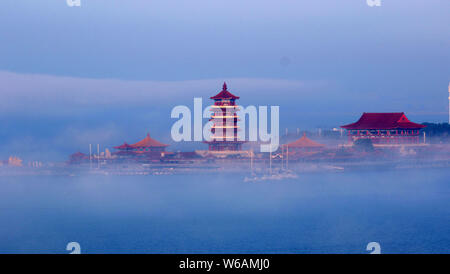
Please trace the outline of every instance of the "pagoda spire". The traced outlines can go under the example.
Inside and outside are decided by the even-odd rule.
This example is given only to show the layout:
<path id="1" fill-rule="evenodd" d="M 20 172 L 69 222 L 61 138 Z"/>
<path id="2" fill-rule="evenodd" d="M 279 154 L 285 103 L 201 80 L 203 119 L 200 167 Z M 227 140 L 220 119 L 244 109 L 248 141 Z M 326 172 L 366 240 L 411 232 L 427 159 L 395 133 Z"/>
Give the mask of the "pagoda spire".
<path id="1" fill-rule="evenodd" d="M 223 88 L 219 93 L 212 97 L 210 97 L 210 99 L 217 100 L 226 99 L 230 99 L 234 100 L 239 99 L 239 97 L 232 94 L 227 90 L 227 85 L 225 81 L 223 84 Z"/>

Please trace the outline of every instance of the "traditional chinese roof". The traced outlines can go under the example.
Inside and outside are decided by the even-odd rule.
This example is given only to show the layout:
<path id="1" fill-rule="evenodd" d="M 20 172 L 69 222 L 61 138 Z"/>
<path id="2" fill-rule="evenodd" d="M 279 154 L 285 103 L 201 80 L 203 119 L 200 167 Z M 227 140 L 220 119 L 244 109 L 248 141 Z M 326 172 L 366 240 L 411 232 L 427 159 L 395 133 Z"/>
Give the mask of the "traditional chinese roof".
<path id="1" fill-rule="evenodd" d="M 80 158 L 87 157 L 87 155 L 78 151 L 78 152 L 75 153 L 69 156 L 72 158 Z"/>
<path id="2" fill-rule="evenodd" d="M 324 147 L 325 145 L 318 143 L 306 137 L 306 136 L 305 132 L 302 137 L 295 141 L 286 145 L 290 148 L 300 148 L 317 147 Z"/>
<path id="3" fill-rule="evenodd" d="M 225 82 L 224 82 L 222 91 L 220 92 L 216 95 L 212 97 L 209 98 L 215 100 L 224 99 L 239 99 L 240 97 L 234 95 L 227 90 L 227 86 Z"/>
<path id="4" fill-rule="evenodd" d="M 150 137 L 150 136 L 149 132 L 146 137 L 142 140 L 134 144 L 130 145 L 132 148 L 151 147 L 166 147 L 170 145 L 164 144 Z"/>
<path id="5" fill-rule="evenodd" d="M 132 149 L 133 147 L 127 143 L 125 141 L 122 145 L 114 147 L 116 149 L 123 150 Z"/>
<path id="6" fill-rule="evenodd" d="M 403 112 L 398 113 L 364 113 L 357 122 L 347 125 L 341 126 L 341 128 L 350 129 L 394 129 L 398 128 L 409 129 L 418 129 L 426 127 L 420 124 L 414 123 L 408 120 L 408 119 Z"/>

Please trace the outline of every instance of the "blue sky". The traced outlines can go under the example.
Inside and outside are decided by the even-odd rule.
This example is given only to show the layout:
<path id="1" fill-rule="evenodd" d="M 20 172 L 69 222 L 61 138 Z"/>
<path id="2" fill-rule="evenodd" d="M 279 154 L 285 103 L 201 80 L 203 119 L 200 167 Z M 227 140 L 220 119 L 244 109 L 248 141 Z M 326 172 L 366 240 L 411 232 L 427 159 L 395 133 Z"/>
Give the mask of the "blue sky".
<path id="1" fill-rule="evenodd" d="M 46 158 L 63 159 L 69 151 L 84 150 L 88 143 L 116 144 L 125 141 L 137 141 L 149 131 L 160 140 L 170 142 L 170 109 L 181 104 L 191 106 L 195 97 L 207 98 L 220 90 L 223 81 L 227 81 L 230 90 L 240 96 L 242 105 L 280 105 L 280 127 L 308 129 L 339 126 L 356 120 L 362 112 L 404 111 L 415 122 L 445 122 L 448 116 L 447 86 L 450 80 L 450 2 L 446 0 L 400 0 L 382 1 L 382 7 L 369 7 L 364 0 L 335 1 L 265 0 L 154 0 L 81 0 L 81 7 L 68 7 L 64 0 L 2 0 L 0 13 L 0 159 L 13 154 L 37 158 L 45 154 Z"/>

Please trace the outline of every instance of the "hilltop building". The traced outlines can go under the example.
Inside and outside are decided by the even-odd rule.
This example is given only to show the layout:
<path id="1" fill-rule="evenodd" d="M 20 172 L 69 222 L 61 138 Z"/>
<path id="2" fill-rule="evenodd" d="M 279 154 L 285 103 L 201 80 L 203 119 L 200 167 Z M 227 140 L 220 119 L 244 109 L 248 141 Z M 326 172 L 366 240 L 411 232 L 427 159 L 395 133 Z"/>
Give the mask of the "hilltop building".
<path id="1" fill-rule="evenodd" d="M 411 144 L 416 145 L 420 143 L 420 130 L 426 126 L 419 124 L 410 121 L 403 112 L 399 113 L 364 113 L 357 122 L 341 126 L 341 128 L 347 129 L 348 141 L 352 143 L 359 139 L 370 139 L 374 145 L 400 145 Z"/>

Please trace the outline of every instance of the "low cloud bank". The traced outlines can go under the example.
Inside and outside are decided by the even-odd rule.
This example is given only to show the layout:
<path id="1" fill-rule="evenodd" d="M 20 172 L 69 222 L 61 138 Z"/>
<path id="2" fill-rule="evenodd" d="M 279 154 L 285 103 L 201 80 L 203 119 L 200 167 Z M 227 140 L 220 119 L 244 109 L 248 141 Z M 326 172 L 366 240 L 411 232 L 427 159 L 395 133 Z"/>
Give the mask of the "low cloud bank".
<path id="1" fill-rule="evenodd" d="M 276 79 L 256 79 L 248 78 L 214 79 L 182 81 L 128 81 L 112 79 L 92 79 L 65 77 L 46 75 L 20 74 L 0 71 L 0 80 L 2 84 L 0 88 L 1 99 L 0 104 L 0 113 L 7 114 L 19 113 L 23 115 L 38 112 L 44 114 L 68 114 L 71 110 L 112 108 L 126 106 L 127 108 L 164 105 L 173 104 L 192 104 L 192 97 L 201 97 L 208 98 L 220 90 L 224 79 L 229 83 L 230 90 L 235 92 L 243 98 L 250 102 L 249 98 L 259 98 L 263 96 L 267 98 L 267 105 L 272 99 L 286 95 L 297 96 L 301 93 L 308 93 L 308 85 L 300 81 Z M 318 85 L 318 83 L 314 83 L 309 86 Z"/>

